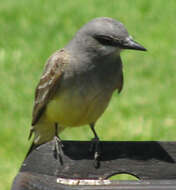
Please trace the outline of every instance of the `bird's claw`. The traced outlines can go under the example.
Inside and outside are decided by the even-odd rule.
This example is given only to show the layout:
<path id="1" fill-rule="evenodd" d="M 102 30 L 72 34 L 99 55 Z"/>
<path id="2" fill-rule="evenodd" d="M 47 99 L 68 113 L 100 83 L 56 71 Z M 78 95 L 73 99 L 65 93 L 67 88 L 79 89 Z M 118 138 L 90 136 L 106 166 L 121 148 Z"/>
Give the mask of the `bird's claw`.
<path id="1" fill-rule="evenodd" d="M 55 158 L 59 158 L 61 164 L 63 164 L 62 157 L 62 149 L 64 146 L 62 142 L 59 137 L 55 136 L 54 135 L 54 139 L 53 150 L 54 156 Z"/>
<path id="2" fill-rule="evenodd" d="M 95 168 L 98 168 L 100 163 L 99 162 L 101 154 L 101 150 L 99 138 L 96 137 L 92 139 L 91 144 L 90 151 L 93 152 L 94 152 L 94 164 Z"/>

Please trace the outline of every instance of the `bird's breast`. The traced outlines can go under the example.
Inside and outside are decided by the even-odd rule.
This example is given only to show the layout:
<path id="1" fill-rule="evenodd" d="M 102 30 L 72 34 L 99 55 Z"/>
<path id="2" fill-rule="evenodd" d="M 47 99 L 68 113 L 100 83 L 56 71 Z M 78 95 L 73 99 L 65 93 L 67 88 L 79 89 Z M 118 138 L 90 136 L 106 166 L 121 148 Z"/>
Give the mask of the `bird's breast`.
<path id="1" fill-rule="evenodd" d="M 112 94 L 112 91 L 108 93 L 102 92 L 102 91 L 98 86 L 96 90 L 94 87 L 91 88 L 87 81 L 84 85 L 82 80 L 82 82 L 80 85 L 79 82 L 75 85 L 66 85 L 66 87 L 62 86 L 51 101 L 48 104 L 46 110 L 46 114 L 49 120 L 53 122 L 58 122 L 60 125 L 65 126 L 78 126 L 92 123 L 96 121 L 101 115 L 104 111 L 108 104 Z"/>
<path id="2" fill-rule="evenodd" d="M 63 126 L 78 126 L 92 123 L 97 121 L 96 120 L 100 117 L 107 107 L 113 92 L 115 90 L 118 78 L 113 72 L 115 72 L 114 69 L 106 68 L 99 68 L 101 69 L 88 70 L 85 72 L 80 72 L 80 70 L 74 73 L 68 73 L 68 77 L 63 78 L 61 85 L 55 96 L 53 98 L 48 104 L 46 110 L 46 114 L 49 120 L 53 122 L 57 122 Z"/>

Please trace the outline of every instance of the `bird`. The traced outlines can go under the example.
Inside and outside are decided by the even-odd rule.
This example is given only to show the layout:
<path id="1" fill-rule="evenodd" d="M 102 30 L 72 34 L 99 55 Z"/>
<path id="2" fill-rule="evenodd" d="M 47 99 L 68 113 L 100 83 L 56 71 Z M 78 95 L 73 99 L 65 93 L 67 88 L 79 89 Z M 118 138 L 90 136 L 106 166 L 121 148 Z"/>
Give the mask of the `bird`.
<path id="1" fill-rule="evenodd" d="M 134 50 L 146 51 L 145 47 L 135 41 L 134 41 L 123 24 L 115 19 L 107 17 L 98 17 L 90 21 L 78 30 L 70 42 L 63 48 L 54 52 L 47 61 L 40 79 L 35 91 L 35 98 L 32 116 L 32 123 L 29 138 L 34 134 L 33 142 L 27 154 L 28 155 L 36 147 L 49 141 L 54 139 L 53 151 L 54 151 L 60 155 L 63 144 L 59 136 L 62 131 L 67 128 L 89 125 L 93 133 L 94 137 L 92 140 L 93 144 L 98 145 L 99 143 L 99 138 L 95 130 L 95 125 L 97 121 L 102 115 L 106 109 L 111 99 L 113 92 L 116 91 L 120 93 L 123 87 L 123 70 L 120 54 L 125 49 Z M 94 159 L 97 161 L 100 155 L 98 146 L 95 146 L 94 155 Z"/>

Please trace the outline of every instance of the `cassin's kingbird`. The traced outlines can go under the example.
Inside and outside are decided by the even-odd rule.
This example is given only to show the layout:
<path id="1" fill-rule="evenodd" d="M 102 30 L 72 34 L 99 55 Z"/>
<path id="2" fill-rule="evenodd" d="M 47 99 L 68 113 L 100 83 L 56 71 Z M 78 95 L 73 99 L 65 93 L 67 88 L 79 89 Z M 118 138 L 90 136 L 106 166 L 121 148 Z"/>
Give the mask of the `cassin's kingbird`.
<path id="1" fill-rule="evenodd" d="M 120 56 L 120 52 L 124 49 L 129 49 L 146 51 L 145 47 L 134 41 L 125 28 L 123 24 L 111 18 L 102 17 L 94 19 L 82 27 L 68 44 L 62 49 L 55 52 L 48 60 L 35 92 L 35 102 L 33 110 L 33 116 L 30 137 L 34 132 L 34 138 L 33 143 L 29 152 L 35 147 L 51 140 L 55 137 L 55 150 L 59 151 L 61 141 L 58 135 L 63 130 L 68 127 L 75 127 L 89 124 L 94 134 L 94 140 L 98 142 L 99 140 L 94 128 L 95 124 L 107 107 L 114 91 L 116 90 L 121 91 L 123 86 L 123 81 L 122 62 Z M 95 159 L 99 156 L 97 150 L 95 152 Z"/>

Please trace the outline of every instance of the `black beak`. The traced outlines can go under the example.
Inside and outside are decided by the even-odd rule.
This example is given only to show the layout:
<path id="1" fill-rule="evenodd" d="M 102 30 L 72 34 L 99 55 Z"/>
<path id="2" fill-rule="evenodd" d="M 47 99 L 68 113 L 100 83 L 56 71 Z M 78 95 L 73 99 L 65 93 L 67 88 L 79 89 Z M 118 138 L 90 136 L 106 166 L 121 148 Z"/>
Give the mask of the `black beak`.
<path id="1" fill-rule="evenodd" d="M 128 37 L 127 39 L 123 41 L 121 45 L 122 49 L 129 49 L 142 51 L 146 51 L 148 50 L 141 45 L 133 40 L 132 38 Z"/>

